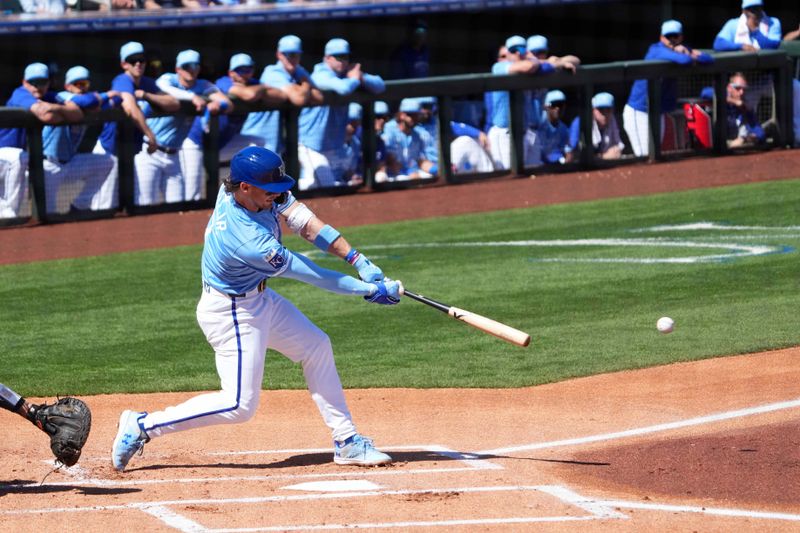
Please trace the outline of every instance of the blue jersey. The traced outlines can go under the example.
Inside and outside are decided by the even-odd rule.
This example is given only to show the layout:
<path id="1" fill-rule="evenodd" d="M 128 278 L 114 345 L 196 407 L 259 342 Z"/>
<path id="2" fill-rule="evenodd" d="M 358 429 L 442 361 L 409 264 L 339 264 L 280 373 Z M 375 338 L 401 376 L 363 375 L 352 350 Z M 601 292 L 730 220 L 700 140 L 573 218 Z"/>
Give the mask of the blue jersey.
<path id="1" fill-rule="evenodd" d="M 751 33 L 740 18 L 729 19 L 717 35 L 713 44 L 714 51 L 740 51 L 745 43 L 760 49 L 776 49 L 780 46 L 782 39 L 782 31 L 779 19 L 764 14 L 757 30 Z M 737 40 L 737 33 L 741 34 Z"/>
<path id="2" fill-rule="evenodd" d="M 650 46 L 644 60 L 664 60 L 683 65 L 690 65 L 694 62 L 690 55 L 677 52 L 660 42 Z M 648 109 L 648 80 L 634 80 L 627 104 L 634 109 L 645 113 Z M 673 78 L 668 78 L 662 80 L 661 95 L 661 113 L 667 113 L 673 111 L 677 106 L 677 80 Z M 709 55 L 702 52 L 696 61 L 701 64 L 712 63 L 714 59 Z"/>
<path id="3" fill-rule="evenodd" d="M 427 159 L 426 152 L 426 145 L 421 133 L 425 131 L 415 128 L 408 134 L 401 131 L 397 125 L 396 121 L 392 120 L 385 124 L 384 130 L 382 134 L 382 138 L 386 146 L 387 154 L 392 154 L 401 165 L 401 173 L 408 174 L 419 171 L 419 159 Z"/>
<path id="4" fill-rule="evenodd" d="M 542 156 L 545 161 L 551 163 L 557 163 L 564 154 L 573 150 L 570 146 L 570 134 L 569 129 L 563 122 L 559 121 L 554 125 L 548 121 L 544 121 L 539 127 L 537 131 L 541 145 Z"/>
<path id="5" fill-rule="evenodd" d="M 157 86 L 154 79 L 144 76 L 140 80 L 138 87 L 132 78 L 126 73 L 121 73 L 112 80 L 111 90 L 134 95 L 136 90 L 140 89 L 146 92 L 158 94 L 162 92 Z M 109 154 L 116 154 L 116 138 L 117 122 L 106 122 L 98 139 L 105 152 Z M 134 129 L 134 146 L 137 151 L 142 141 L 143 135 L 138 129 Z"/>
<path id="6" fill-rule="evenodd" d="M 147 123 L 155 135 L 157 143 L 161 146 L 177 149 L 181 147 L 193 124 L 195 115 L 179 115 L 148 118 Z M 165 83 L 172 87 L 193 93 L 200 96 L 207 96 L 218 91 L 217 87 L 208 80 L 198 79 L 192 87 L 188 88 L 180 84 L 177 74 L 173 73 L 168 73 L 161 76 L 157 83 Z M 152 114 L 152 108 L 144 106 L 146 116 Z"/>
<path id="7" fill-rule="evenodd" d="M 283 152 L 283 144 L 280 134 L 280 111 L 264 111 L 249 113 L 240 131 L 244 135 L 253 135 L 265 139 L 264 147 L 278 153 Z M 273 88 L 282 89 L 288 85 L 301 83 L 305 80 L 311 80 L 308 73 L 300 64 L 296 68 L 294 74 L 290 74 L 281 62 L 277 62 L 264 68 L 260 79 L 261 83 Z"/>
<path id="8" fill-rule="evenodd" d="M 24 149 L 26 146 L 26 132 L 24 128 L 0 128 L 0 147 L 14 147 Z M 32 106 L 39 101 L 34 95 L 23 86 L 21 86 L 16 89 L 5 105 L 8 107 L 15 107 L 30 110 Z M 46 102 L 56 103 L 56 93 L 47 91 L 42 100 Z"/>
<path id="9" fill-rule="evenodd" d="M 281 244 L 281 228 L 278 216 L 296 201 L 291 193 L 287 193 L 287 200 L 281 204 L 273 204 L 271 209 L 257 212 L 249 211 L 237 203 L 232 193 L 226 193 L 223 186 L 218 193 L 216 204 L 206 229 L 202 259 L 202 275 L 204 281 L 219 291 L 229 294 L 241 294 L 254 289 L 265 278 L 280 276 L 286 269 L 292 253 Z"/>
<path id="10" fill-rule="evenodd" d="M 233 137 L 239 133 L 246 118 L 246 115 L 237 114 L 233 115 L 224 114 L 220 114 L 218 118 L 219 122 L 219 135 L 218 146 L 222 149 Z M 197 145 L 202 146 L 204 129 L 204 123 L 203 116 L 196 116 L 188 136 Z M 235 82 L 227 75 L 216 80 L 214 84 L 224 94 L 228 95 Z M 258 80 L 250 79 L 247 83 L 248 86 L 259 84 Z"/>
<path id="11" fill-rule="evenodd" d="M 301 144 L 318 152 L 340 149 L 344 145 L 345 129 L 348 119 L 348 104 L 336 106 L 323 106 L 304 108 L 301 112 L 299 119 L 299 139 Z M 359 80 L 337 75 L 324 61 L 317 64 L 311 77 L 313 84 L 321 90 L 330 90 L 342 95 L 351 94 L 363 84 Z M 373 93 L 379 93 L 385 91 L 385 84 L 381 77 L 364 73 L 362 77 L 365 89 Z"/>

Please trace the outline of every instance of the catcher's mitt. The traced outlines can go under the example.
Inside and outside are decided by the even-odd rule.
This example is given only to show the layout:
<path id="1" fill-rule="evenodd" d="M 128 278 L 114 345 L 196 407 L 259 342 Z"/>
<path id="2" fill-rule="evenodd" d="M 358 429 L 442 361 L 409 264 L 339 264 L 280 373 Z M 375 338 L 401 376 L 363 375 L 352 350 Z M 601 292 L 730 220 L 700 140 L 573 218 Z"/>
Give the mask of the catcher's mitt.
<path id="1" fill-rule="evenodd" d="M 89 407 L 82 400 L 72 397 L 59 398 L 55 404 L 32 405 L 27 417 L 38 427 L 50 436 L 50 447 L 57 460 L 68 467 L 76 464 L 81 454 L 82 448 L 85 444 L 91 427 L 91 413 Z"/>

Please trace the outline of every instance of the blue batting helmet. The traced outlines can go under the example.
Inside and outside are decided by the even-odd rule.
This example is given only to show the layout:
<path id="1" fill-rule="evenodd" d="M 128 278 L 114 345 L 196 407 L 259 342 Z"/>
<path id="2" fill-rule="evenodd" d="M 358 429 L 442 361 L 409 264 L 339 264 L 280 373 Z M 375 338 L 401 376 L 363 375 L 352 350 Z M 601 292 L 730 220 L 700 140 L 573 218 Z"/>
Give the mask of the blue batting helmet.
<path id="1" fill-rule="evenodd" d="M 253 185 L 271 193 L 282 193 L 288 191 L 296 183 L 293 178 L 285 174 L 285 169 L 283 161 L 276 153 L 262 147 L 250 146 L 238 152 L 232 159 L 230 165 L 231 173 L 230 180 L 234 183 L 244 182 Z"/>

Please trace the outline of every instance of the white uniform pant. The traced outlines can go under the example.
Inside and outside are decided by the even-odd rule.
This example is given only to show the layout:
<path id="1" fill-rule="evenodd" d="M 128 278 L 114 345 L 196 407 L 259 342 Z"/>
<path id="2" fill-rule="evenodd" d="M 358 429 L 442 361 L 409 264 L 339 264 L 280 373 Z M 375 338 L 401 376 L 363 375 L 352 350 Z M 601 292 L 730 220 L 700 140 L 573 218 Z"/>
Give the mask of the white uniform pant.
<path id="1" fill-rule="evenodd" d="M 27 197 L 27 185 L 26 172 L 28 164 L 28 153 L 19 148 L 9 147 L 1 147 L 0 152 L 0 185 L 2 185 L 2 194 L 0 194 L 0 218 L 13 218 L 20 215 L 22 200 Z"/>
<path id="2" fill-rule="evenodd" d="M 509 128 L 492 126 L 488 133 L 491 157 L 496 169 L 510 169 L 511 165 L 511 141 Z M 541 144 L 535 131 L 531 129 L 527 129 L 523 137 L 524 163 L 526 167 L 538 166 L 542 164 L 541 155 Z"/>
<path id="3" fill-rule="evenodd" d="M 85 184 L 70 203 L 77 209 L 103 210 L 113 208 L 115 198 L 112 192 L 116 190 L 117 175 L 113 172 L 115 165 L 112 156 L 89 153 L 79 153 L 66 163 L 44 159 L 43 164 L 45 174 L 46 206 L 47 213 L 51 213 L 65 210 L 57 208 L 59 192 L 63 184 L 82 180 Z"/>
<path id="4" fill-rule="evenodd" d="M 623 126 L 628 136 L 634 154 L 638 157 L 645 157 L 649 155 L 649 126 L 648 113 L 637 110 L 626 104 L 623 111 Z M 660 130 L 659 143 L 663 137 L 665 125 L 663 114 L 660 121 Z"/>
<path id="5" fill-rule="evenodd" d="M 451 142 L 451 160 L 455 173 L 478 172 L 476 173 L 489 172 L 495 170 L 493 162 L 491 157 L 481 145 L 474 139 L 468 136 L 459 136 Z"/>
<path id="6" fill-rule="evenodd" d="M 271 347 L 302 367 L 306 383 L 326 425 L 331 429 L 334 440 L 341 441 L 356 433 L 345 399 L 328 336 L 308 319 L 290 302 L 270 289 L 242 298 L 228 298 L 212 289 L 204 288 L 197 309 L 197 319 L 215 353 L 217 370 L 221 381 L 221 391 L 196 396 L 181 404 L 151 413 L 139 422 L 151 438 L 179 431 L 219 424 L 241 423 L 250 419 L 255 413 L 258 406 L 262 385 L 266 350 Z"/>
<path id="7" fill-rule="evenodd" d="M 298 147 L 298 156 L 301 168 L 298 183 L 299 190 L 305 190 L 319 188 L 333 187 L 344 184 L 345 180 L 343 176 L 344 170 L 347 166 L 347 162 L 343 156 L 343 150 L 331 150 L 318 152 L 301 144 Z"/>
<path id="8" fill-rule="evenodd" d="M 149 155 L 147 151 L 147 144 L 142 149 L 134 158 L 135 177 L 134 184 L 134 199 L 135 205 L 153 205 L 159 203 L 162 199 L 168 203 L 181 202 L 184 197 L 184 182 L 178 153 L 170 154 L 158 150 Z"/>
<path id="9" fill-rule="evenodd" d="M 187 201 L 196 201 L 202 199 L 202 186 L 205 173 L 204 171 L 202 146 L 197 145 L 196 143 L 187 137 L 184 141 L 179 152 L 180 167 L 184 182 L 184 188 L 182 200 Z"/>
<path id="10" fill-rule="evenodd" d="M 98 139 L 92 151 L 93 154 L 108 155 L 113 161 L 113 167 L 110 175 L 114 178 L 106 181 L 101 188 L 100 194 L 104 197 L 112 197 L 112 207 L 118 207 L 118 188 L 119 184 L 118 171 L 118 159 L 116 155 L 107 153 Z"/>

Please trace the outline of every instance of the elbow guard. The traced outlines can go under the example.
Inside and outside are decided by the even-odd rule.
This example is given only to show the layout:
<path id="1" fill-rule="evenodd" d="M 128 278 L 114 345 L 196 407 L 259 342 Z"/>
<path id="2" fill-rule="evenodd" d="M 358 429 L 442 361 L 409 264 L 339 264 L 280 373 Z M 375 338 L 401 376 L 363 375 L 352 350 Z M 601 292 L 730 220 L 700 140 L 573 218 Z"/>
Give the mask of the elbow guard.
<path id="1" fill-rule="evenodd" d="M 286 220 L 288 228 L 297 235 L 313 216 L 313 213 L 305 204 L 298 202 L 295 208 Z"/>

